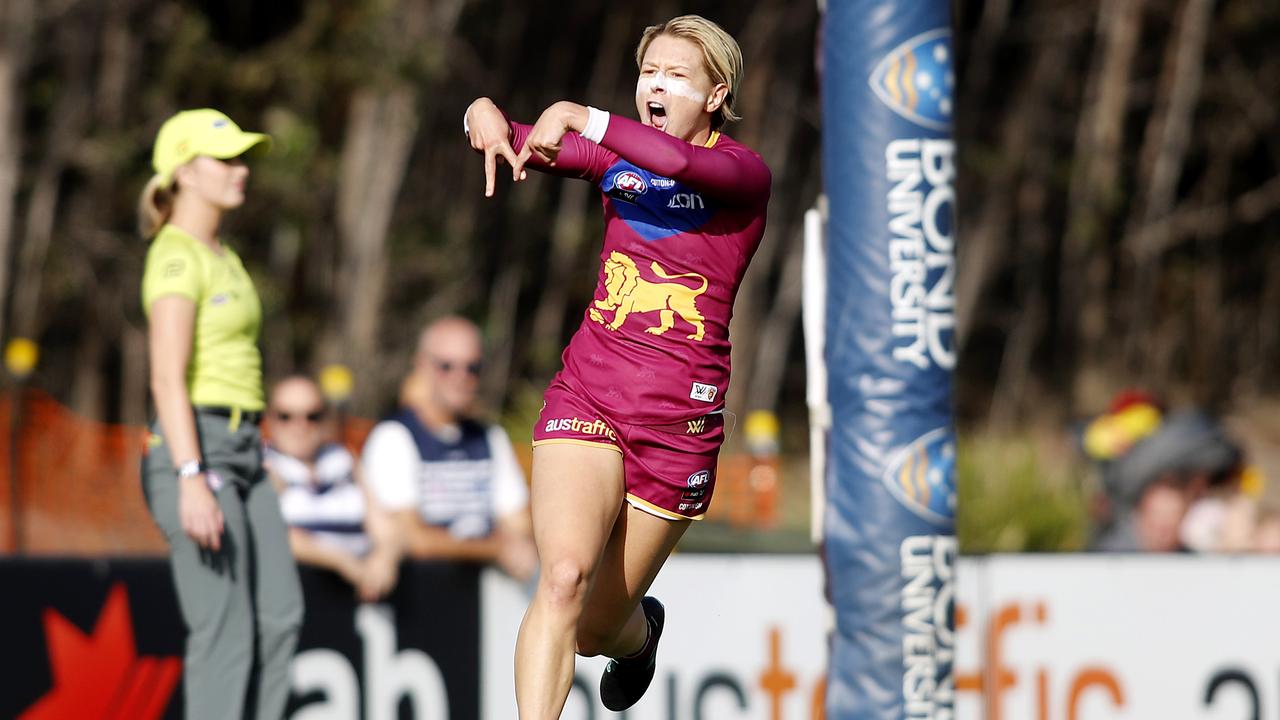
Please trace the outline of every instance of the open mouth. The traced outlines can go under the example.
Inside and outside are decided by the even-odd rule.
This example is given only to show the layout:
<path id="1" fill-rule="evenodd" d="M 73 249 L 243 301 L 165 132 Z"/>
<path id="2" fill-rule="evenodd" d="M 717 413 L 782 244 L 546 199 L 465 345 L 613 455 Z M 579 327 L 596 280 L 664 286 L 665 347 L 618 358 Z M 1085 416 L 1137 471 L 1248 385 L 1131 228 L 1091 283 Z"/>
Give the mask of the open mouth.
<path id="1" fill-rule="evenodd" d="M 655 128 L 661 130 L 665 128 L 667 121 L 667 112 L 665 107 L 660 103 L 651 100 L 647 105 L 650 125 Z"/>

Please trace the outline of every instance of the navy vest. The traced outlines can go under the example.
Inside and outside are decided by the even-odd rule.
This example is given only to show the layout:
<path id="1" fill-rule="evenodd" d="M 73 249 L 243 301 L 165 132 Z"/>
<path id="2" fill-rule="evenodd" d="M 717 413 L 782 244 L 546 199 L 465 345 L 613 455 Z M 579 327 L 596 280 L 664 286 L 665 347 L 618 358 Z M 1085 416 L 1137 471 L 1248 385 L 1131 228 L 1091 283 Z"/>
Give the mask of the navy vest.
<path id="1" fill-rule="evenodd" d="M 442 438 L 426 428 L 412 410 L 403 409 L 390 418 L 408 429 L 416 445 L 421 462 L 417 476 L 421 500 L 419 512 L 425 522 L 448 529 L 454 537 L 465 539 L 484 538 L 493 530 L 493 465 L 487 426 L 467 419 L 457 425 L 457 438 Z"/>

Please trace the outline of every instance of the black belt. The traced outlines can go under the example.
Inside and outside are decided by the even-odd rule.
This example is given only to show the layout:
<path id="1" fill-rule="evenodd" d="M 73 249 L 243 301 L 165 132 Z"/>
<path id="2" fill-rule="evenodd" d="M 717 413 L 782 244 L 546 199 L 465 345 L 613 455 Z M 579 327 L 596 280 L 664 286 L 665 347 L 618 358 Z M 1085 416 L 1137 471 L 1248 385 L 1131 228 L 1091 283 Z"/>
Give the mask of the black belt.
<path id="1" fill-rule="evenodd" d="M 264 414 L 262 411 L 250 411 L 235 407 L 221 406 L 206 406 L 202 405 L 194 407 L 195 413 L 231 418 L 238 413 L 241 421 L 253 424 L 260 424 Z"/>
<path id="2" fill-rule="evenodd" d="M 700 435 L 711 431 L 725 423 L 724 415 L 721 411 L 702 416 L 683 422 L 664 425 L 654 425 L 648 427 L 665 432 L 683 435 Z"/>

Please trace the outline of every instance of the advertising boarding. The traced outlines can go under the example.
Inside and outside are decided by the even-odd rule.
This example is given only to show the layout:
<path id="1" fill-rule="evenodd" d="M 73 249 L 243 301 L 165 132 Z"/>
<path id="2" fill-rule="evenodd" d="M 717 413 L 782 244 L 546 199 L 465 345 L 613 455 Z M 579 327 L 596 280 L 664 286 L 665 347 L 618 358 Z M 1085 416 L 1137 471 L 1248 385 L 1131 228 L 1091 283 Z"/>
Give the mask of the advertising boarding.
<path id="1" fill-rule="evenodd" d="M 961 561 L 957 613 L 957 720 L 1244 720 L 1280 717 L 1280 645 L 1275 613 L 1280 606 L 1280 562 L 1273 558 L 1236 557 L 1063 555 L 1012 555 Z"/>
<path id="2" fill-rule="evenodd" d="M 1247 720 L 1280 717 L 1280 652 L 1274 617 L 1280 602 L 1280 558 L 1174 556 L 1022 555 L 958 559 L 955 605 L 955 717 L 960 720 Z M 307 615 L 291 675 L 290 720 L 514 719 L 513 653 L 516 631 L 527 603 L 526 589 L 494 571 L 477 572 L 474 567 L 410 563 L 390 603 L 357 604 L 338 577 L 304 568 Z M 811 720 L 840 717 L 823 710 L 831 615 L 822 597 L 823 572 L 816 555 L 676 555 L 651 589 L 669 609 L 655 680 L 646 696 L 623 716 L 605 712 L 597 697 L 603 660 L 578 658 L 576 682 L 563 715 L 564 720 Z M 0 561 L 0 606 L 5 642 L 0 650 L 0 718 L 181 717 L 183 629 L 165 560 L 6 560 Z"/>
<path id="3" fill-rule="evenodd" d="M 645 697 L 625 714 L 626 720 L 668 720 L 805 719 L 821 717 L 830 612 L 822 598 L 822 571 L 816 556 L 678 555 L 668 562 L 650 589 L 667 607 L 666 622 L 659 650 L 657 675 Z M 481 706 L 483 718 L 516 718 L 511 660 L 517 631 L 528 600 L 521 587 L 492 570 L 482 578 L 483 615 L 482 654 L 484 661 Z M 563 720 L 603 720 L 620 716 L 607 711 L 599 701 L 598 685 L 606 660 L 578 658 L 574 687 L 562 716 Z"/>
<path id="4" fill-rule="evenodd" d="M 1280 651 L 1274 617 L 1280 605 L 1280 559 L 1174 556 L 1012 555 L 958 559 L 956 591 L 955 719 L 960 720 L 1244 720 L 1280 717 Z M 822 571 L 817 558 L 798 556 L 676 556 L 663 571 L 652 590 L 668 604 L 667 625 L 659 655 L 658 673 L 648 694 L 626 714 L 627 720 L 812 720 L 824 717 L 822 687 L 831 617 L 820 595 Z M 482 718 L 513 718 L 511 650 L 526 600 L 518 587 L 493 572 L 481 579 L 484 600 Z M 598 704 L 597 686 L 603 662 L 579 658 L 575 683 L 563 719 L 586 720 L 616 717 Z"/>

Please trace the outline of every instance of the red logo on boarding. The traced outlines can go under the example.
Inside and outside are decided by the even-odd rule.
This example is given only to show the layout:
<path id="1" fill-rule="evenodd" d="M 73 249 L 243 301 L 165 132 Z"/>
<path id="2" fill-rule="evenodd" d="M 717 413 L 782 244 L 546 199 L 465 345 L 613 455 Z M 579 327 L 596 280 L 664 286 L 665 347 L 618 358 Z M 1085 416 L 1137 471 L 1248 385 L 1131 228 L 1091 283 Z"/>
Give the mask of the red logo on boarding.
<path id="1" fill-rule="evenodd" d="M 24 720 L 82 717 L 99 717 L 158 718 L 162 716 L 180 679 L 182 664 L 177 657 L 139 656 L 136 651 L 131 615 L 125 585 L 117 582 L 111 589 L 92 631 L 86 633 L 55 610 L 45 609 L 43 620 L 51 669 L 52 688 L 19 716 Z"/>

